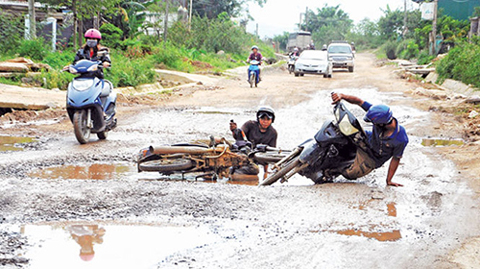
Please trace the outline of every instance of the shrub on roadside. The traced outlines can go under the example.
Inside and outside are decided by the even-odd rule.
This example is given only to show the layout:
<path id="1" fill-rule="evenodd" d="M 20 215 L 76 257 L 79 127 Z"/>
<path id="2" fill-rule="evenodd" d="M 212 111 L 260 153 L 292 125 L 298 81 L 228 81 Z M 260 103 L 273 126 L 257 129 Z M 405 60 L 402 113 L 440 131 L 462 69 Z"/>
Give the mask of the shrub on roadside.
<path id="1" fill-rule="evenodd" d="M 392 60 L 397 58 L 396 50 L 397 48 L 397 43 L 393 41 L 388 41 L 383 45 L 383 49 L 388 59 Z"/>
<path id="2" fill-rule="evenodd" d="M 36 61 L 41 61 L 45 58 L 49 51 L 42 38 L 37 38 L 39 39 L 27 40 L 23 40 L 20 44 L 16 51 L 19 55 L 19 56 L 29 58 Z"/>
<path id="3" fill-rule="evenodd" d="M 424 50 L 422 50 L 419 55 L 418 57 L 417 64 L 422 65 L 429 64 L 435 57 L 436 56 L 430 55 L 429 55 L 428 51 Z"/>
<path id="4" fill-rule="evenodd" d="M 452 79 L 461 81 L 466 84 L 471 84 L 480 89 L 480 76 L 479 72 L 480 68 L 480 46 L 474 43 L 460 42 L 455 48 L 451 49 L 447 56 L 438 62 L 436 70 L 439 75 L 439 81 L 441 82 L 445 79 Z"/>
<path id="5" fill-rule="evenodd" d="M 396 56 L 399 58 L 405 59 L 409 60 L 418 56 L 419 52 L 419 47 L 415 42 L 415 40 L 411 39 L 405 39 L 398 44 L 396 50 Z"/>
<path id="6" fill-rule="evenodd" d="M 110 23 L 104 23 L 106 24 L 102 24 L 102 25 L 99 29 L 102 33 L 102 44 L 108 47 L 112 48 L 116 48 L 120 45 L 122 40 L 123 32 L 121 29 Z"/>

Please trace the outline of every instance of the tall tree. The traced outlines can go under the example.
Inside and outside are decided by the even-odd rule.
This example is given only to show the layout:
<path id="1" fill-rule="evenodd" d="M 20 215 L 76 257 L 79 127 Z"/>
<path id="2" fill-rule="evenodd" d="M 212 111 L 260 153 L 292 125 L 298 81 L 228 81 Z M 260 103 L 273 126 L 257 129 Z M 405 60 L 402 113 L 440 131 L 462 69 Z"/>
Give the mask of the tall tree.
<path id="1" fill-rule="evenodd" d="M 245 7 L 247 7 L 251 3 L 257 4 L 261 6 L 266 3 L 267 0 L 193 0 L 193 12 L 197 15 L 203 17 L 205 16 L 211 19 L 217 18 L 221 13 L 225 12 L 228 16 L 232 17 L 236 17 L 241 15 L 242 11 L 246 11 Z"/>
<path id="2" fill-rule="evenodd" d="M 350 18 L 348 14 L 341 9 L 339 5 L 335 6 L 330 6 L 326 5 L 321 8 L 317 8 L 316 12 L 309 10 L 306 15 L 307 17 L 305 21 L 308 22 L 301 25 L 301 28 L 306 30 L 312 32 L 312 36 L 316 43 L 327 44 L 333 40 L 340 40 L 344 39 L 349 32 L 353 24 L 353 22 Z"/>

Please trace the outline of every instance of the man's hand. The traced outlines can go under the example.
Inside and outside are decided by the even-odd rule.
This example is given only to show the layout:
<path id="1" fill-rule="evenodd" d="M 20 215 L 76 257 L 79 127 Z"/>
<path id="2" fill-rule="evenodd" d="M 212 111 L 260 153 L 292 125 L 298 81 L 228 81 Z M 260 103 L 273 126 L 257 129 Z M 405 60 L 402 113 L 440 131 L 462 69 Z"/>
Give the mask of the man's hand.
<path id="1" fill-rule="evenodd" d="M 402 187 L 403 187 L 403 185 L 399 183 L 391 182 L 392 181 L 388 182 L 387 180 L 387 186 Z"/>
<path id="2" fill-rule="evenodd" d="M 400 162 L 400 158 L 396 157 L 393 157 L 390 163 L 388 171 L 387 180 L 386 179 L 387 186 L 402 187 L 403 187 L 403 185 L 398 183 L 392 182 L 392 179 L 398 167 Z"/>
<path id="3" fill-rule="evenodd" d="M 65 68 L 64 66 L 62 70 L 64 71 L 68 71 L 70 66 L 65 66 Z"/>
<path id="4" fill-rule="evenodd" d="M 332 100 L 332 104 L 335 104 L 341 101 L 343 98 L 342 94 L 338 93 L 332 93 L 331 96 Z"/>
<path id="5" fill-rule="evenodd" d="M 109 62 L 105 61 L 104 63 L 103 61 L 103 66 L 106 68 L 110 67 L 111 65 Z"/>

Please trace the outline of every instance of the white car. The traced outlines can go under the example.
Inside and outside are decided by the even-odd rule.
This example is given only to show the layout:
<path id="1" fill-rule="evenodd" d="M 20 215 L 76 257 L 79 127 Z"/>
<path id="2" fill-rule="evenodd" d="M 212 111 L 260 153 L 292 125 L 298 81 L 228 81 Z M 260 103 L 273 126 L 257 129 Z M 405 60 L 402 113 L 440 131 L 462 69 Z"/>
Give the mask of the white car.
<path id="1" fill-rule="evenodd" d="M 332 62 L 329 60 L 327 51 L 313 50 L 304 50 L 301 54 L 295 63 L 295 67 L 294 72 L 295 76 L 302 76 L 305 74 L 313 74 L 322 75 L 326 78 L 332 78 Z"/>

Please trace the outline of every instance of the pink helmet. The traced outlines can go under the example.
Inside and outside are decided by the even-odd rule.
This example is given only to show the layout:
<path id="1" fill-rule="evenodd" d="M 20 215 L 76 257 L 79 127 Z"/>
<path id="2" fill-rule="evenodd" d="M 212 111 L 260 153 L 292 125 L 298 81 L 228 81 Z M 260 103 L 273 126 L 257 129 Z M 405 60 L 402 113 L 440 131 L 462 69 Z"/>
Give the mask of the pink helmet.
<path id="1" fill-rule="evenodd" d="M 92 28 L 93 29 L 90 29 L 86 31 L 84 37 L 85 35 L 85 38 L 99 39 L 100 40 L 102 39 L 102 35 L 101 35 L 100 31 L 97 30 Z"/>

